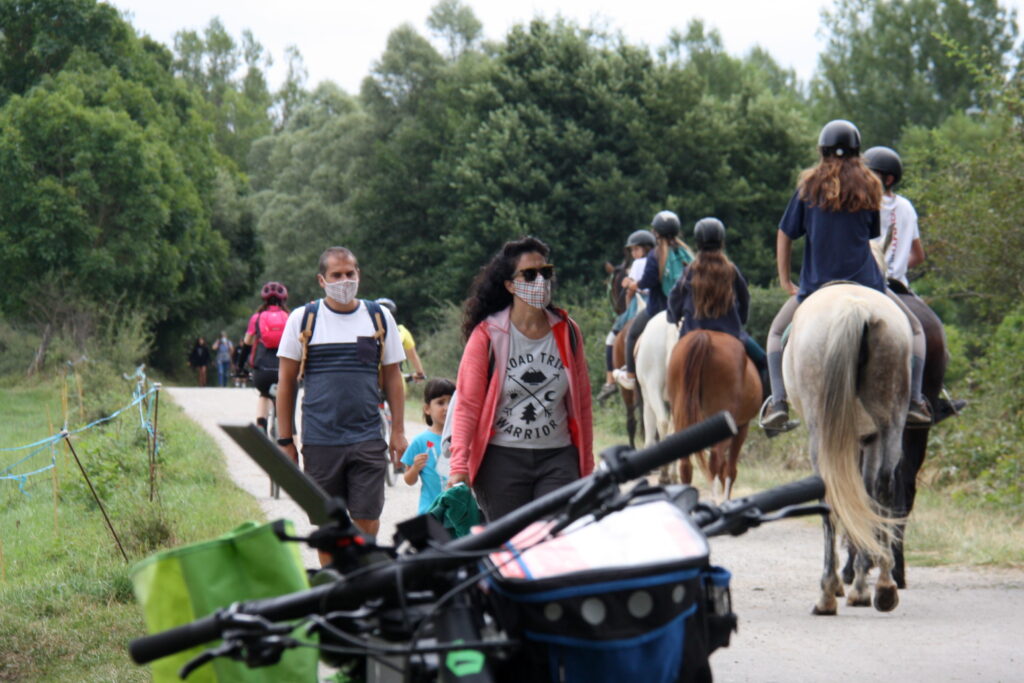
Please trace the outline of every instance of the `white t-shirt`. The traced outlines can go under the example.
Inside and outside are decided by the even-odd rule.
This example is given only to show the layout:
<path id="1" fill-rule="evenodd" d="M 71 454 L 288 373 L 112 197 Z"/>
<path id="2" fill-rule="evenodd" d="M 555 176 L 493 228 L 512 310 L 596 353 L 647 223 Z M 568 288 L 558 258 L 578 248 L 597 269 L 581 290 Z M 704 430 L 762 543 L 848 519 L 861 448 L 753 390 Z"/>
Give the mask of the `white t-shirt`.
<path id="1" fill-rule="evenodd" d="M 906 276 L 913 241 L 920 238 L 917 213 L 909 200 L 899 195 L 884 195 L 880 212 L 881 235 L 875 241 L 879 244 L 883 244 L 892 230 L 892 238 L 885 255 L 888 277 L 901 281 L 905 285 L 909 285 Z"/>
<path id="2" fill-rule="evenodd" d="M 639 282 L 643 275 L 647 258 L 646 256 L 634 260 L 629 270 L 628 277 L 634 281 Z"/>
<path id="3" fill-rule="evenodd" d="M 355 343 L 358 337 L 372 336 L 375 330 L 371 319 L 366 309 L 365 302 L 361 301 L 356 309 L 350 313 L 339 313 L 327 308 L 321 298 L 319 305 L 313 335 L 310 341 L 310 345 L 334 343 Z M 282 335 L 278 350 L 278 356 L 300 361 L 302 345 L 299 338 L 305 307 L 301 306 L 291 312 Z M 406 358 L 397 326 L 389 310 L 384 307 L 380 307 L 387 330 L 382 351 L 382 366 L 404 361 Z"/>
<path id="4" fill-rule="evenodd" d="M 506 363 L 504 384 L 495 415 L 494 430 L 490 443 L 519 448 L 557 448 L 572 445 L 571 436 L 568 429 L 568 417 L 565 399 L 568 391 L 568 378 L 552 332 L 537 340 L 526 337 L 511 323 L 509 356 Z"/>

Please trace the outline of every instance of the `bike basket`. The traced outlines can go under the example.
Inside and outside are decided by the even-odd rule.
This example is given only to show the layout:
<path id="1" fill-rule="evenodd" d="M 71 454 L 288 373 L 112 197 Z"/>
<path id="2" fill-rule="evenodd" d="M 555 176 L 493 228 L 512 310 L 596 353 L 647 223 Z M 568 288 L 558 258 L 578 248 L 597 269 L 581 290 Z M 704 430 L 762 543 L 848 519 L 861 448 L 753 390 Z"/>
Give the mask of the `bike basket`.
<path id="1" fill-rule="evenodd" d="M 272 597 L 308 588 L 309 584 L 296 543 L 281 541 L 274 532 L 273 523 L 260 525 L 255 522 L 248 522 L 218 538 L 160 552 L 140 562 L 132 568 L 131 575 L 136 596 L 143 610 L 148 633 L 156 633 L 191 622 L 238 601 Z M 314 648 L 301 648 L 285 652 L 277 665 L 249 670 L 243 663 L 221 657 L 196 669 L 188 679 L 190 683 L 221 681 L 316 681 L 318 655 Z M 154 661 L 151 666 L 153 681 L 179 681 L 178 670 L 212 643 Z M 292 536 L 295 532 L 290 522 L 286 522 L 286 530 Z"/>
<path id="2" fill-rule="evenodd" d="M 711 681 L 708 654 L 727 643 L 735 624 L 729 601 L 729 573 L 708 564 L 709 551 L 706 539 L 683 511 L 664 499 L 636 503 L 595 523 L 591 516 L 578 521 L 553 540 L 534 544 L 546 535 L 550 522 L 531 525 L 486 560 L 495 571 L 487 586 L 502 628 L 525 644 L 513 663 L 513 677 L 522 680 L 596 683 L 641 680 L 646 682 Z"/>

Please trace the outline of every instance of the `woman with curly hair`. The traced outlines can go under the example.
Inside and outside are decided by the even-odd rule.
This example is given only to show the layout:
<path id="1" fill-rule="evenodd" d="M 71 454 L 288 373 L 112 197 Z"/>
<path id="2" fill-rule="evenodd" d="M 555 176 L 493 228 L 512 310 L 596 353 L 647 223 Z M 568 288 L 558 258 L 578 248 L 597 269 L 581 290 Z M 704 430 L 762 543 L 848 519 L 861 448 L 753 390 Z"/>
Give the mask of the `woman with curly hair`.
<path id="1" fill-rule="evenodd" d="M 464 306 L 463 332 L 466 343 L 456 382 L 457 406 L 453 418 L 449 483 L 469 482 L 489 522 L 557 488 L 593 471 L 591 392 L 582 336 L 578 326 L 565 311 L 550 305 L 554 266 L 548 262 L 549 248 L 537 238 L 527 237 L 506 243 L 476 277 Z"/>
<path id="2" fill-rule="evenodd" d="M 792 428 L 796 424 L 789 421 L 787 397 L 782 374 L 782 337 L 800 303 L 822 286 L 834 280 L 861 284 L 887 294 L 905 313 L 913 331 L 913 346 L 911 370 L 911 395 L 907 424 L 931 424 L 931 412 L 921 393 L 925 351 L 925 337 L 919 321 L 886 286 L 884 278 L 870 250 L 869 241 L 880 236 L 880 210 L 883 192 L 881 182 L 860 157 L 860 134 L 855 125 L 845 119 L 828 122 L 821 132 L 818 144 L 820 156 L 818 164 L 801 172 L 797 188 L 780 222 L 777 237 L 777 264 L 780 284 L 791 296 L 775 317 L 768 336 L 767 349 L 772 398 L 762 417 L 762 425 L 770 435 Z M 799 288 L 791 282 L 790 270 L 792 241 L 806 236 Z"/>

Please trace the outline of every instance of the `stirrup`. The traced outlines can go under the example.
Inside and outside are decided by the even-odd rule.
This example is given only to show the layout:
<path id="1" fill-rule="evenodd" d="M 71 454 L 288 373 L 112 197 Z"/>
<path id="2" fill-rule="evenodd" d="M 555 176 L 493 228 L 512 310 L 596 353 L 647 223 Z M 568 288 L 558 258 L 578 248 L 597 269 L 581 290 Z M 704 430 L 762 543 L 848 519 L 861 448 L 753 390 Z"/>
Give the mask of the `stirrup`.
<path id="1" fill-rule="evenodd" d="M 780 427 L 776 428 L 764 426 L 764 420 L 765 414 L 769 405 L 774 398 L 770 395 L 764 401 L 758 414 L 758 425 L 765 433 L 768 438 L 772 438 L 786 432 L 791 431 L 800 425 L 800 420 L 790 419 Z"/>
<path id="2" fill-rule="evenodd" d="M 619 388 L 617 383 L 614 380 L 610 383 L 605 383 L 597 394 L 596 399 L 599 403 L 603 403 L 608 398 L 618 392 Z"/>

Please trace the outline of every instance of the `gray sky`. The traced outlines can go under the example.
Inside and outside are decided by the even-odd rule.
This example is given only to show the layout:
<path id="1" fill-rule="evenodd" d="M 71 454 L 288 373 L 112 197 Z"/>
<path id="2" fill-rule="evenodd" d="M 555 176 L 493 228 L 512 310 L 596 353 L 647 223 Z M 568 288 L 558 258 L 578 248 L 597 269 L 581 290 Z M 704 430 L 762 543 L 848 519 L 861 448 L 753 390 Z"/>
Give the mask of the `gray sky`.
<path id="1" fill-rule="evenodd" d="M 310 88 L 321 80 L 331 79 L 353 94 L 385 48 L 389 32 L 404 22 L 411 23 L 422 35 L 430 37 L 425 21 L 436 0 L 379 0 L 373 3 L 347 0 L 118 0 L 107 1 L 127 13 L 138 31 L 170 46 L 175 32 L 186 28 L 202 30 L 213 16 L 219 16 L 228 31 L 237 39 L 248 27 L 275 59 L 268 75 L 271 87 L 276 87 L 284 77 L 284 48 L 292 43 L 300 49 L 309 75 Z M 738 56 L 761 44 L 784 67 L 794 69 L 801 80 L 807 81 L 814 71 L 822 44 L 818 34 L 821 9 L 832 5 L 831 0 L 633 0 L 556 0 L 551 3 L 486 0 L 464 0 L 483 24 L 485 37 L 500 40 L 511 26 L 538 16 L 553 18 L 557 13 L 582 25 L 594 25 L 623 33 L 629 42 L 654 47 L 662 45 L 673 27 L 683 31 L 691 18 L 700 18 L 721 33 L 726 50 Z M 1024 0 L 1003 0 L 1002 5 L 1020 8 Z"/>

